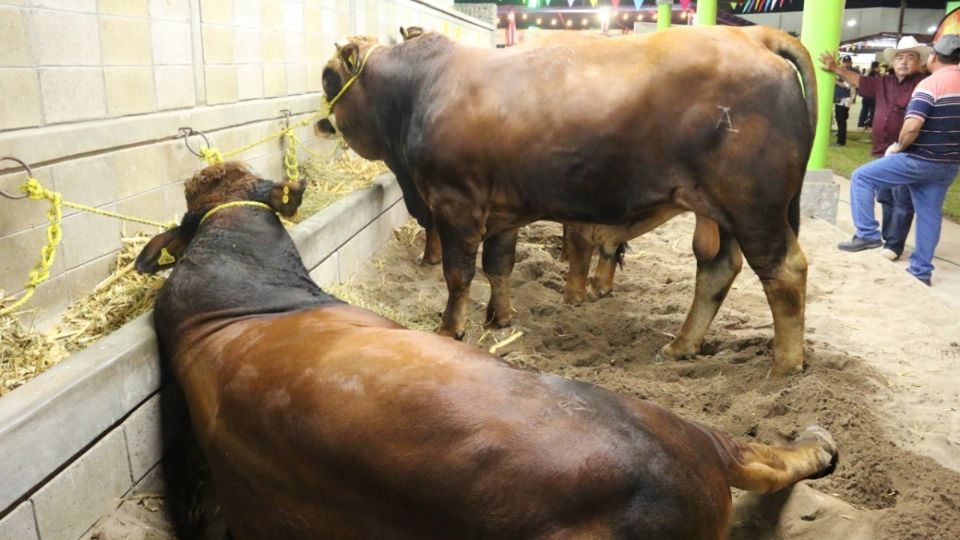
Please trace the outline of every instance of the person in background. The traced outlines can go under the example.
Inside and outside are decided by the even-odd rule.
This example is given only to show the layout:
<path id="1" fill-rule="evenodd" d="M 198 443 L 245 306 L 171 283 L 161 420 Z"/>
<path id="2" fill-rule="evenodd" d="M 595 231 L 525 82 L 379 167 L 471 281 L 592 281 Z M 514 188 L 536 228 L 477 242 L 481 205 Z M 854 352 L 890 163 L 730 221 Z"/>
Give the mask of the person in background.
<path id="1" fill-rule="evenodd" d="M 842 78 L 838 76 L 835 82 L 834 98 L 833 99 L 835 107 L 835 118 L 837 125 L 837 135 L 836 146 L 845 146 L 846 142 L 847 123 L 852 97 L 851 84 Z M 852 58 L 849 56 L 844 56 L 841 60 L 843 71 L 852 71 Z"/>
<path id="2" fill-rule="evenodd" d="M 934 268 L 932 261 L 940 236 L 943 204 L 948 190 L 960 170 L 960 98 L 960 35 L 946 33 L 935 44 L 927 62 L 931 75 L 917 85 L 908 104 L 904 121 L 896 141 L 889 146 L 884 157 L 855 169 L 851 181 L 851 207 L 856 233 L 851 240 L 837 246 L 842 250 L 853 251 L 880 246 L 881 240 L 874 214 L 875 195 L 878 189 L 895 186 L 907 186 L 916 208 L 917 223 L 916 248 L 911 255 L 907 271 L 929 287 Z"/>
<path id="3" fill-rule="evenodd" d="M 833 72 L 857 89 L 861 96 L 875 98 L 871 137 L 872 143 L 871 156 L 882 157 L 889 146 L 896 141 L 902 126 L 906 109 L 913 91 L 924 77 L 920 70 L 931 51 L 930 47 L 921 45 L 911 36 L 906 36 L 899 41 L 896 47 L 884 50 L 883 56 L 894 70 L 893 74 L 881 76 L 861 76 L 857 73 L 837 68 L 832 55 L 825 53 L 820 58 L 823 69 Z M 879 189 L 877 199 L 882 205 L 882 242 L 876 245 L 851 244 L 848 250 L 856 251 L 883 246 L 882 254 L 889 260 L 897 260 L 902 255 L 914 215 L 914 209 L 909 190 L 906 186 L 886 186 Z"/>
<path id="4" fill-rule="evenodd" d="M 872 125 L 873 115 L 875 104 L 875 96 L 865 96 L 861 94 L 861 108 L 858 120 L 858 126 L 862 129 L 869 129 Z M 880 77 L 879 65 L 879 61 L 873 61 L 868 72 L 864 73 L 863 76 L 874 77 Z"/>

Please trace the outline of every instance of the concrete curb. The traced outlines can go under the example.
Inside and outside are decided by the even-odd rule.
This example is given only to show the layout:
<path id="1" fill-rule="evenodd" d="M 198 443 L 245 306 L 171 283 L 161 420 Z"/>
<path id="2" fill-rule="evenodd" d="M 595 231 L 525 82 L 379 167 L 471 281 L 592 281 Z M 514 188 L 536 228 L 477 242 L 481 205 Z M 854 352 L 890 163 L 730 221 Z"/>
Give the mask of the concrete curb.
<path id="1" fill-rule="evenodd" d="M 161 366 L 151 321 L 152 312 L 139 317 L 91 347 L 72 356 L 0 400 L 0 520 L 0 539 L 77 539 L 102 516 L 118 505 L 121 498 L 163 457 L 163 441 L 160 431 Z M 409 220 L 399 187 L 391 173 L 378 176 L 371 187 L 352 193 L 290 230 L 306 265 L 321 286 L 344 281 L 391 236 L 393 229 Z"/>

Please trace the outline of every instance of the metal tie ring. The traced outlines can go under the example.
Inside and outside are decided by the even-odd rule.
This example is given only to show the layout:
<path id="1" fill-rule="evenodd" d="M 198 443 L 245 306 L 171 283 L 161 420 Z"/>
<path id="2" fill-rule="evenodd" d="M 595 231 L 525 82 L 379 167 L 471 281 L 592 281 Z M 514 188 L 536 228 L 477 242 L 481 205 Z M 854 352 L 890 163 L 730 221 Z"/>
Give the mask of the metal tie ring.
<path id="1" fill-rule="evenodd" d="M 24 162 L 15 157 L 9 156 L 3 156 L 5 157 L 0 157 L 0 161 L 10 160 L 18 163 L 21 167 L 25 169 L 27 174 L 28 178 L 33 178 L 32 169 Z M 12 196 L 0 190 L 0 195 L 8 199 L 13 200 L 17 200 L 26 198 L 29 195 L 25 194 L 18 196 Z"/>
<path id="2" fill-rule="evenodd" d="M 206 135 L 203 132 L 197 131 L 190 127 L 182 127 L 178 129 L 184 140 L 187 149 L 194 155 L 199 158 L 203 157 L 201 153 L 194 150 L 191 146 L 189 137 L 193 136 L 198 136 L 202 138 L 204 142 L 204 147 L 211 148 L 210 142 Z"/>

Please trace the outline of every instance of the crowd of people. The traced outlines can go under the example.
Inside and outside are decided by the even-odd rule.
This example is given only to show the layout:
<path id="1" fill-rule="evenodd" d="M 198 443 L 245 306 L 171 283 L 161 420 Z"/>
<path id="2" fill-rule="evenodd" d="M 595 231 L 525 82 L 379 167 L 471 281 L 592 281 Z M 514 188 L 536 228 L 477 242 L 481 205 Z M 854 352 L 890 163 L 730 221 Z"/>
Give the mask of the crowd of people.
<path id="1" fill-rule="evenodd" d="M 909 260 L 908 273 L 930 286 L 933 269 L 932 259 L 940 236 L 943 204 L 948 190 L 960 169 L 960 35 L 950 34 L 943 36 L 930 47 L 920 44 L 911 36 L 902 38 L 895 47 L 884 50 L 883 56 L 890 67 L 883 75 L 877 62 L 866 75 L 855 69 L 849 56 L 843 57 L 838 65 L 834 55 L 824 53 L 820 58 L 823 69 L 837 74 L 837 91 L 834 100 L 838 132 L 836 145 L 846 144 L 846 123 L 851 103 L 857 93 L 863 99 L 871 99 L 871 110 L 861 114 L 859 125 L 871 128 L 872 156 L 879 158 L 856 169 L 851 178 L 851 211 L 856 230 L 852 240 L 837 245 L 840 250 L 853 252 L 882 247 L 884 256 L 892 261 L 901 258 L 913 219 L 916 215 L 916 246 Z M 882 227 L 876 222 L 874 210 L 876 200 L 882 204 Z"/>

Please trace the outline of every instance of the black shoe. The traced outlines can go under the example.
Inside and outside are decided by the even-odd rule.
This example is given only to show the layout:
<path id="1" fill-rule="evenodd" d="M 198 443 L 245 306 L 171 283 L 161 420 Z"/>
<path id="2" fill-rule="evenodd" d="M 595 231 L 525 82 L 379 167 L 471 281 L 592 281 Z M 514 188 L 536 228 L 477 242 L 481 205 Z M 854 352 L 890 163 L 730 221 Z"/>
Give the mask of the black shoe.
<path id="1" fill-rule="evenodd" d="M 867 240 L 855 236 L 848 242 L 843 242 L 837 245 L 838 249 L 848 252 L 858 252 L 863 250 L 877 248 L 882 246 L 883 242 L 881 239 Z"/>
<path id="2" fill-rule="evenodd" d="M 914 277 L 927 286 L 931 286 L 931 278 L 923 278 L 916 276 L 912 276 Z M 912 275 L 914 274 L 909 274 Z"/>

